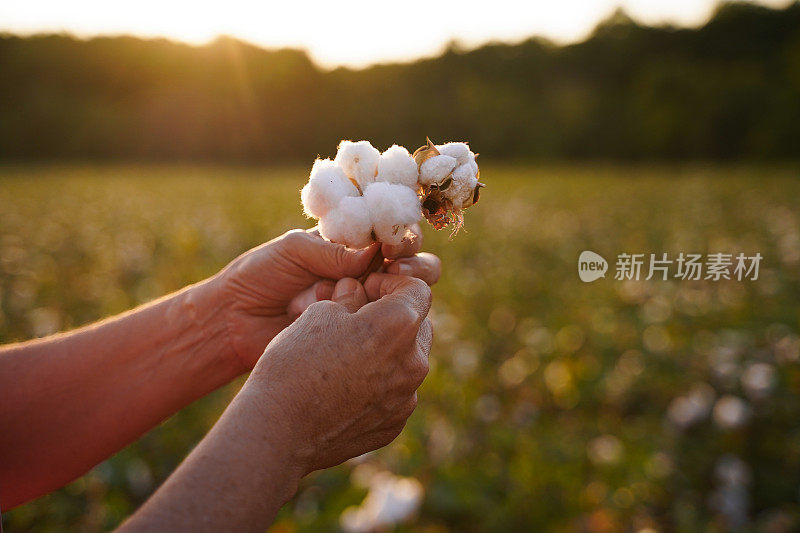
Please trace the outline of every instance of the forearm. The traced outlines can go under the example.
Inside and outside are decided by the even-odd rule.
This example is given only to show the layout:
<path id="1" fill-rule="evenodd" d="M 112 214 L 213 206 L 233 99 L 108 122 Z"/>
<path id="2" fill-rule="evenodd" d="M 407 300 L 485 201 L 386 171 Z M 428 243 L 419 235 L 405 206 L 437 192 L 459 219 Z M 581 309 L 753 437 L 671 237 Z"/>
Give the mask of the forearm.
<path id="1" fill-rule="evenodd" d="M 271 341 L 239 393 L 211 431 L 161 487 L 121 528 L 125 533 L 143 531 L 264 531 L 282 506 L 294 493 L 301 477 L 311 470 L 326 468 L 385 445 L 398 435 L 416 405 L 416 390 L 428 370 L 427 359 L 432 338 L 430 323 L 425 320 L 430 304 L 430 291 L 424 283 L 410 278 L 383 274 L 371 277 L 367 289 L 353 279 L 341 279 L 334 287 L 331 301 L 314 304 Z M 368 294 L 386 296 L 368 304 Z"/>
<path id="2" fill-rule="evenodd" d="M 204 282 L 127 313 L 67 334 L 7 347 L 0 351 L 0 481 L 0 505 L 6 509 L 54 489 L 81 475 L 182 407 L 229 381 L 244 370 L 231 350 L 227 337 L 227 328 L 211 282 Z"/>
<path id="3" fill-rule="evenodd" d="M 294 494 L 304 470 L 295 459 L 296 446 L 290 425 L 282 422 L 282 413 L 271 405 L 267 399 L 245 386 L 214 427 L 155 494 L 121 527 L 121 531 L 264 531 L 273 520 L 280 507 Z"/>

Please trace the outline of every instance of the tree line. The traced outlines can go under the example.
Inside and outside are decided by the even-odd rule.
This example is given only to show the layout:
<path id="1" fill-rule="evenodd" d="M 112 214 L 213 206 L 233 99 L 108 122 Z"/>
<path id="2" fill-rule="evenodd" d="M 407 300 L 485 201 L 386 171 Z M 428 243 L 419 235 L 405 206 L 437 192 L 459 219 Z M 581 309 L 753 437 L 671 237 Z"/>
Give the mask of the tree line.
<path id="1" fill-rule="evenodd" d="M 316 66 L 302 50 L 266 50 L 225 36 L 199 48 L 162 39 L 103 37 L 82 40 L 66 35 L 0 36 L 0 160 L 55 159 L 186 160 L 240 162 L 307 160 L 317 154 L 332 155 L 340 138 L 368 139 L 381 148 L 396 142 L 414 148 L 430 136 L 434 141 L 467 140 L 481 153 L 494 158 L 722 159 L 796 159 L 800 137 L 800 2 L 779 10 L 738 2 L 721 4 L 708 22 L 698 29 L 641 25 L 619 11 L 601 23 L 584 42 L 560 46 L 536 37 L 518 44 L 490 44 L 467 51 L 452 43 L 439 57 L 408 63 L 326 71 Z"/>

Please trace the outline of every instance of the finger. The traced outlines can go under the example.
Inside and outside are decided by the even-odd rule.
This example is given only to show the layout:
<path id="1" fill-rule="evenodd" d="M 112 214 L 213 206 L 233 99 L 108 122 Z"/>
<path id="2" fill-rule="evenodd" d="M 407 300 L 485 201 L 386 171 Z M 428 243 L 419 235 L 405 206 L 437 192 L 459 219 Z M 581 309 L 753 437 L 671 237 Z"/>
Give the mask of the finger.
<path id="1" fill-rule="evenodd" d="M 424 281 L 429 285 L 435 284 L 439 279 L 441 272 L 441 261 L 436 255 L 424 252 L 411 257 L 398 259 L 388 264 L 384 269 L 386 273 L 416 277 Z"/>
<path id="2" fill-rule="evenodd" d="M 328 241 L 317 235 L 304 231 L 292 231 L 285 235 L 283 240 L 290 258 L 302 268 L 307 270 L 318 277 L 338 280 L 345 277 L 355 278 L 363 274 L 379 248 L 378 243 L 359 250 L 350 249 L 342 245 Z"/>
<path id="3" fill-rule="evenodd" d="M 364 285 L 365 292 L 370 302 L 361 309 L 365 312 L 383 312 L 387 308 L 401 304 L 414 313 L 413 322 L 417 327 L 427 315 L 430 309 L 432 296 L 430 288 L 422 281 L 416 278 L 382 273 L 376 273 L 369 276 Z"/>
<path id="4" fill-rule="evenodd" d="M 342 305 L 352 314 L 357 311 L 368 302 L 368 300 L 363 286 L 353 278 L 343 278 L 336 283 L 332 296 L 332 300 Z"/>
<path id="5" fill-rule="evenodd" d="M 315 225 L 315 226 L 305 231 L 308 233 L 316 236 L 320 236 L 319 226 L 317 225 Z"/>
<path id="6" fill-rule="evenodd" d="M 411 257 L 422 249 L 423 238 L 420 226 L 416 222 L 410 226 L 408 235 L 398 245 L 383 244 L 381 249 L 385 257 L 391 259 L 402 257 Z"/>
<path id="7" fill-rule="evenodd" d="M 321 280 L 298 294 L 292 299 L 287 307 L 287 315 L 294 317 L 299 316 L 311 305 L 319 301 L 331 299 L 334 288 L 334 282 L 329 280 Z"/>

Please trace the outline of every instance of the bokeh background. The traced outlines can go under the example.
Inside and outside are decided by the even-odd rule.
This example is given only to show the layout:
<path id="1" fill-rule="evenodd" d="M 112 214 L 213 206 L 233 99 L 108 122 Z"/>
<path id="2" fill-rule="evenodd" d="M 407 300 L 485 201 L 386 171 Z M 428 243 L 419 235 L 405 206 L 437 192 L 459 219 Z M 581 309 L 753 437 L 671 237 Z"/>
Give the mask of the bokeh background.
<path id="1" fill-rule="evenodd" d="M 351 530 L 347 509 L 360 504 L 386 472 L 407 478 L 420 500 L 409 518 L 393 526 L 405 531 L 794 531 L 800 524 L 800 3 L 774 8 L 748 3 L 726 3 L 697 27 L 647 26 L 616 10 L 579 43 L 557 44 L 542 38 L 468 48 L 453 42 L 436 58 L 359 68 L 321 69 L 302 50 L 266 50 L 227 36 L 202 46 L 125 36 L 81 39 L 62 34 L 0 36 L 0 343 L 14 342 L 70 329 L 141 304 L 210 275 L 238 254 L 291 228 L 310 226 L 301 213 L 298 193 L 315 156 L 333 156 L 340 138 L 368 139 L 382 149 L 396 142 L 412 149 L 425 141 L 468 140 L 481 155 L 481 177 L 488 186 L 457 237 L 426 227 L 426 248 L 442 257 L 444 269 L 432 313 L 436 331 L 431 373 L 421 390 L 419 408 L 398 440 L 381 451 L 307 478 L 271 528 L 274 532 Z M 237 381 L 173 416 L 140 440 L 62 490 L 2 514 L 6 531 L 101 531 L 114 527 L 147 498 L 213 424 L 239 386 Z M 762 253 L 761 273 L 757 281 L 615 281 L 612 275 L 588 285 L 577 279 L 577 256 L 589 248 L 613 261 L 618 253 Z"/>

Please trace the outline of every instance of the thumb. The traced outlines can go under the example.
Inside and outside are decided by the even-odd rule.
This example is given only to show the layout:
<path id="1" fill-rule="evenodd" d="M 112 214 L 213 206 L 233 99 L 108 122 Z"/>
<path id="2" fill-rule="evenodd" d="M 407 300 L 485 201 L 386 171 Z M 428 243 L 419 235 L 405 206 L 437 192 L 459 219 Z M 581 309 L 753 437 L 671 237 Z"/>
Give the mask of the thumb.
<path id="1" fill-rule="evenodd" d="M 337 282 L 334 288 L 332 298 L 333 301 L 342 305 L 351 313 L 355 312 L 368 302 L 367 296 L 363 286 L 357 280 L 350 278 L 343 278 Z"/>
<path id="2" fill-rule="evenodd" d="M 301 266 L 318 277 L 332 279 L 340 279 L 346 277 L 357 278 L 365 272 L 371 261 L 381 246 L 374 244 L 364 249 L 356 250 L 348 248 L 343 245 L 328 241 L 313 232 L 291 232 L 292 238 L 286 242 L 288 254 Z"/>
<path id="3" fill-rule="evenodd" d="M 427 315 L 431 306 L 432 296 L 430 287 L 424 282 L 416 278 L 382 273 L 372 273 L 365 282 L 364 288 L 368 298 L 371 303 L 363 308 L 365 313 L 371 310 L 378 310 L 384 306 L 399 303 L 416 313 L 417 321 L 421 322 Z"/>

